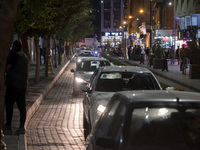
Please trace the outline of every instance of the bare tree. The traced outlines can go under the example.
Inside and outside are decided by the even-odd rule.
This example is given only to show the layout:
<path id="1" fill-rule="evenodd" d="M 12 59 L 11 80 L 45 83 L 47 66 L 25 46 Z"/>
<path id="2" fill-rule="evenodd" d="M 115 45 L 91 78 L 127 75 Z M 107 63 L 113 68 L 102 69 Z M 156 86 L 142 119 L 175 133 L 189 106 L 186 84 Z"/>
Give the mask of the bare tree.
<path id="1" fill-rule="evenodd" d="M 19 0 L 3 0 L 2 13 L 1 11 L 0 20 L 0 67 L 1 65 L 0 74 L 0 132 L 0 150 L 5 149 L 5 146 L 2 141 L 2 135 L 1 133 L 3 128 L 4 120 L 4 112 L 5 94 L 5 78 L 4 80 L 5 73 L 5 69 L 6 61 L 9 51 L 9 50 L 13 35 L 13 29 L 17 11 Z"/>

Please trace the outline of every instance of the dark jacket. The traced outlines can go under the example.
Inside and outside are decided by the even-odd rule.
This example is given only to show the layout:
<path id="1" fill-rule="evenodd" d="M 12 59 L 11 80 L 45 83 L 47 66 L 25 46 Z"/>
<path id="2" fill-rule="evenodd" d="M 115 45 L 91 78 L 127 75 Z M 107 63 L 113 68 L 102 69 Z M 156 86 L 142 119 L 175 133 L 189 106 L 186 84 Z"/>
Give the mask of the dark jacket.
<path id="1" fill-rule="evenodd" d="M 21 50 L 17 51 L 18 52 L 11 51 L 10 55 L 8 57 L 7 64 L 11 65 L 11 67 L 7 70 L 6 75 L 6 86 L 9 86 L 17 88 L 25 89 L 27 88 L 27 84 L 28 66 L 28 58 L 26 54 Z"/>

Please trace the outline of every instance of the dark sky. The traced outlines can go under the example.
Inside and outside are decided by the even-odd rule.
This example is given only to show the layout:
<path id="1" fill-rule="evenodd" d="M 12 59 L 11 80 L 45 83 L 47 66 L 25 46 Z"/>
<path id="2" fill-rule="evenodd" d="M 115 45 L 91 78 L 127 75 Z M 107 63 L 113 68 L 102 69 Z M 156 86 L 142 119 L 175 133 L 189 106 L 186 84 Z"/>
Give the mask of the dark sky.
<path id="1" fill-rule="evenodd" d="M 100 30 L 101 18 L 100 13 L 101 15 L 100 8 L 101 0 L 90 0 L 92 1 L 92 5 L 94 18 L 93 24 L 95 29 L 94 33 L 95 32 L 99 37 L 100 35 Z"/>

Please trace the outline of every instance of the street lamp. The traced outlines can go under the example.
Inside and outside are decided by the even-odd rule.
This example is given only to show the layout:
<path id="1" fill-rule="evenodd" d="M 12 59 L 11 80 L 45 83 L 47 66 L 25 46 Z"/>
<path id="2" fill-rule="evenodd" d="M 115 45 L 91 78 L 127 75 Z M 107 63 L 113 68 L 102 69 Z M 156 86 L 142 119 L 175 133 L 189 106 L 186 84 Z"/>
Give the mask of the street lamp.
<path id="1" fill-rule="evenodd" d="M 125 48 L 125 52 L 124 50 L 125 54 L 125 59 L 128 59 L 127 46 L 127 21 L 123 21 L 124 29 L 124 36 Z"/>

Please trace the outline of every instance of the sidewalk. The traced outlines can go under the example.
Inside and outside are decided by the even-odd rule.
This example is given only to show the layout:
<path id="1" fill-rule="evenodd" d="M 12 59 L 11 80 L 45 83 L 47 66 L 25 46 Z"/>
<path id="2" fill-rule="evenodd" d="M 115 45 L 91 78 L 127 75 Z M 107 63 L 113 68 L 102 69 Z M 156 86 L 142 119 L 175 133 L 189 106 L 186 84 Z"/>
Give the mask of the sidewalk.
<path id="1" fill-rule="evenodd" d="M 43 69 L 46 67 L 42 66 L 40 68 L 40 83 L 38 84 L 34 84 L 35 68 L 35 63 L 31 64 L 29 75 L 29 85 L 27 91 L 26 101 L 27 107 L 26 105 L 27 112 L 27 116 L 25 125 L 25 129 L 32 116 L 38 108 L 39 107 L 41 102 L 49 90 L 51 89 L 70 62 L 73 57 L 72 58 L 68 60 L 66 57 L 65 60 L 62 65 L 58 65 L 57 68 L 53 68 L 53 74 L 49 74 L 48 77 L 44 77 L 45 70 Z M 3 139 L 1 139 L 5 142 L 7 150 L 26 150 L 26 135 L 19 135 L 19 136 L 14 134 L 17 129 L 18 129 L 19 125 L 19 112 L 16 105 L 14 105 L 14 110 L 12 124 L 12 128 L 13 132 L 12 135 L 4 135 Z"/>
<path id="2" fill-rule="evenodd" d="M 176 83 L 182 86 L 197 92 L 200 92 L 200 79 L 190 79 L 189 76 L 189 66 L 186 71 L 186 75 L 182 74 L 181 70 L 180 72 L 180 67 L 176 61 L 174 65 L 172 65 L 171 66 L 170 61 L 168 61 L 168 73 L 167 71 L 163 71 L 160 69 L 153 69 L 153 65 L 152 67 L 150 67 L 146 64 L 148 63 L 146 60 L 144 64 L 140 64 L 140 62 L 139 61 L 127 60 L 120 60 L 128 64 L 133 65 L 141 66 L 142 67 L 146 67 L 150 70 L 156 75 L 160 76 Z M 115 59 L 118 59 L 116 56 Z"/>

